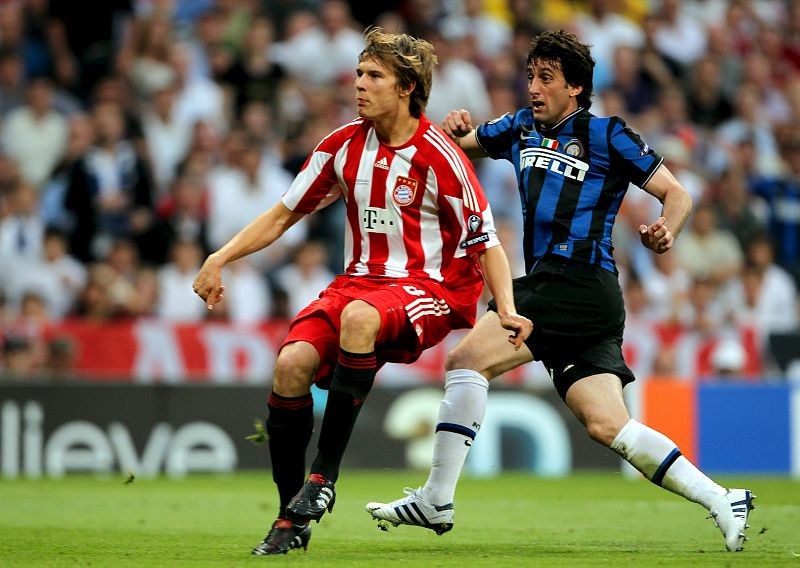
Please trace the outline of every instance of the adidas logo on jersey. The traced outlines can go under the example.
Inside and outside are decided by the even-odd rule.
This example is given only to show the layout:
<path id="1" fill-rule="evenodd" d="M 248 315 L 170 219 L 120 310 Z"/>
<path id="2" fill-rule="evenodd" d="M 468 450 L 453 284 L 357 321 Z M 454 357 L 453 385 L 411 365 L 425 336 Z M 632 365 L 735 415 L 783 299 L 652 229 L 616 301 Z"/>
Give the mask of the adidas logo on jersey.
<path id="1" fill-rule="evenodd" d="M 388 162 L 385 156 L 378 161 L 374 163 L 374 166 L 388 171 L 389 167 Z"/>

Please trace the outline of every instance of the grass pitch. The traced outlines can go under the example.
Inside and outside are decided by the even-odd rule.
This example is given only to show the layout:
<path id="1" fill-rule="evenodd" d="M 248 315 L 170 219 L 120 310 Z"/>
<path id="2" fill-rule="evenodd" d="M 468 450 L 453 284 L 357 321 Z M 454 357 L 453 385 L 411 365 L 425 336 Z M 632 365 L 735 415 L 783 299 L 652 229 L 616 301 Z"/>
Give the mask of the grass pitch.
<path id="1" fill-rule="evenodd" d="M 734 486 L 748 486 L 758 495 L 745 552 L 725 553 L 722 537 L 700 507 L 640 480 L 628 480 L 617 474 L 582 474 L 552 481 L 513 473 L 486 480 L 463 478 L 457 495 L 455 529 L 441 537 L 421 528 L 401 526 L 382 533 L 364 510 L 366 501 L 399 499 L 405 485 L 422 485 L 426 475 L 418 472 L 375 472 L 345 471 L 337 485 L 338 495 L 334 512 L 315 525 L 308 552 L 297 550 L 281 557 L 250 557 L 250 549 L 264 536 L 277 511 L 277 498 L 269 473 L 249 473 L 223 477 L 195 476 L 179 481 L 163 479 L 124 482 L 124 476 L 101 478 L 74 476 L 58 481 L 0 481 L 0 567 L 59 566 L 237 566 L 274 565 L 303 567 L 400 565 L 416 567 L 543 566 L 800 566 L 800 482 L 786 479 L 761 478 L 719 480 Z"/>

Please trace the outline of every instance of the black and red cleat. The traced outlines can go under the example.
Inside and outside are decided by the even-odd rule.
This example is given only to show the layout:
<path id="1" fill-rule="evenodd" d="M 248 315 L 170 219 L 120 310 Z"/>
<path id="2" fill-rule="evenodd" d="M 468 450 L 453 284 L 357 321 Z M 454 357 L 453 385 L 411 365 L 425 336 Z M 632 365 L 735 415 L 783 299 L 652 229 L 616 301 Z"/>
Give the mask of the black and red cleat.
<path id="1" fill-rule="evenodd" d="M 305 521 L 315 520 L 319 522 L 325 511 L 332 512 L 335 500 L 335 484 L 319 474 L 311 474 L 299 492 L 292 499 L 286 509 L 287 515 L 294 519 Z"/>
<path id="2" fill-rule="evenodd" d="M 311 535 L 311 527 L 307 524 L 296 523 L 286 519 L 278 518 L 273 524 L 270 530 L 261 543 L 256 546 L 252 551 L 252 555 L 266 555 L 287 554 L 289 550 L 302 547 L 306 551 Z"/>

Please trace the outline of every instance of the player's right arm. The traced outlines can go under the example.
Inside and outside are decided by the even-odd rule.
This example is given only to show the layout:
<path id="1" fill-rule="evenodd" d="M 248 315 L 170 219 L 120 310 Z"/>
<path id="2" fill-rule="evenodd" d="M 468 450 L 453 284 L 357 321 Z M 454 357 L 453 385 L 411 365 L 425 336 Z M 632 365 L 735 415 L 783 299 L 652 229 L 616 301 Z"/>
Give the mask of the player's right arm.
<path id="1" fill-rule="evenodd" d="M 488 155 L 478 143 L 476 134 L 476 130 L 473 126 L 470 113 L 466 109 L 452 110 L 444 120 L 442 124 L 442 128 L 447 135 L 464 151 L 468 158 L 473 159 L 486 157 Z"/>
<path id="2" fill-rule="evenodd" d="M 497 313 L 500 318 L 500 323 L 503 328 L 512 332 L 507 340 L 518 350 L 529 336 L 533 328 L 533 324 L 529 319 L 517 313 L 514 300 L 511 272 L 508 260 L 502 245 L 497 245 L 479 252 L 478 259 L 481 266 L 485 281 L 497 304 Z"/>
<path id="3" fill-rule="evenodd" d="M 206 260 L 195 278 L 193 285 L 194 291 L 206 302 L 208 309 L 213 309 L 214 305 L 223 299 L 224 288 L 221 275 L 222 269 L 228 263 L 253 253 L 270 245 L 302 218 L 305 214 L 295 212 L 287 208 L 281 200 L 275 206 L 260 215 L 245 227 L 218 250 L 210 255 Z"/>

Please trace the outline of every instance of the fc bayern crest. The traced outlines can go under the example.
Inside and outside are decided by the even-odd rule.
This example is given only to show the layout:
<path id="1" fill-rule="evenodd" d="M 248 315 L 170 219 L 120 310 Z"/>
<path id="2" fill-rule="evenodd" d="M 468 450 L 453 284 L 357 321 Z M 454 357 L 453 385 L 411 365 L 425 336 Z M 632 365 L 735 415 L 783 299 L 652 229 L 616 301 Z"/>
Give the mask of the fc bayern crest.
<path id="1" fill-rule="evenodd" d="M 564 152 L 568 155 L 575 157 L 582 157 L 584 154 L 584 148 L 581 142 L 576 139 L 572 139 L 566 144 L 564 148 Z"/>
<path id="2" fill-rule="evenodd" d="M 393 200 L 400 206 L 405 206 L 411 204 L 414 200 L 415 195 L 418 185 L 418 181 L 412 178 L 402 176 L 398 176 L 396 180 L 392 195 Z"/>
<path id="3" fill-rule="evenodd" d="M 477 215 L 473 214 L 468 217 L 467 223 L 470 234 L 475 233 L 479 230 L 482 224 L 482 219 Z"/>

